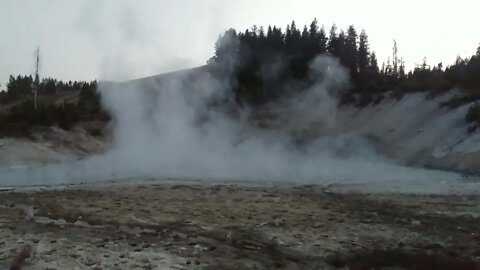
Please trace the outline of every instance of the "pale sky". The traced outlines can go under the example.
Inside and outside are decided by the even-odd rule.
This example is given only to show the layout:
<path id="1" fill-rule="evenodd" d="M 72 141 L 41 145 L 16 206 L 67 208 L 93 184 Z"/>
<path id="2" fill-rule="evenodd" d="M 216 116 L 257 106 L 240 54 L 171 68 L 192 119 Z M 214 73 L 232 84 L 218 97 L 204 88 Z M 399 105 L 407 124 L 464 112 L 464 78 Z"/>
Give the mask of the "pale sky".
<path id="1" fill-rule="evenodd" d="M 473 54 L 480 41 L 480 0 L 437 1 L 407 0 L 400 1 L 378 0 L 349 1 L 343 0 L 324 1 L 318 0 L 289 1 L 279 0 L 74 0 L 0 0 L 0 89 L 5 89 L 9 74 L 29 74 L 34 72 L 34 50 L 38 45 L 41 50 L 41 77 L 50 76 L 65 80 L 88 80 L 97 79 L 122 80 L 153 75 L 179 69 L 203 65 L 213 53 L 214 42 L 223 31 L 231 27 L 243 30 L 255 24 L 259 26 L 277 25 L 283 28 L 294 19 L 299 28 L 316 18 L 328 31 L 333 23 L 344 30 L 352 23 L 359 31 L 364 28 L 369 36 L 371 48 L 377 52 L 380 65 L 391 53 L 394 38 L 398 41 L 399 55 L 405 59 L 407 68 L 411 68 L 425 57 L 430 65 L 443 61 L 444 65 L 452 63 L 458 55 L 465 57 Z"/>

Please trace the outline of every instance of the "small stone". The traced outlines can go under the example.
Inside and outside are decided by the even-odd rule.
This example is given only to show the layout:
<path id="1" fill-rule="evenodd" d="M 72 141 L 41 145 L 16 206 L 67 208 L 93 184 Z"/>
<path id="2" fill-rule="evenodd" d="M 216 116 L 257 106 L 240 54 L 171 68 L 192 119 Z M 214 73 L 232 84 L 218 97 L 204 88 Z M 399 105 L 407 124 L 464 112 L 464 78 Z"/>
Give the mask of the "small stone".
<path id="1" fill-rule="evenodd" d="M 421 225 L 421 222 L 417 220 L 413 220 L 412 219 L 411 224 L 417 226 Z"/>

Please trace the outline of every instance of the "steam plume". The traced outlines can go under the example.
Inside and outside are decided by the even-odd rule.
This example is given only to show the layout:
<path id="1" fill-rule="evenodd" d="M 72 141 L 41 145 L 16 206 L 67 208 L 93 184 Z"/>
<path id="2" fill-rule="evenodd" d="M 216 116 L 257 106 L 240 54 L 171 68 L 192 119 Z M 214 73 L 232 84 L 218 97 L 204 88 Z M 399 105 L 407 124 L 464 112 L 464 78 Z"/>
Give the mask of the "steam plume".
<path id="1" fill-rule="evenodd" d="M 230 90 L 232 86 L 229 74 L 217 75 L 204 68 L 123 83 L 107 83 L 100 86 L 104 105 L 113 117 L 114 140 L 108 152 L 74 163 L 52 165 L 15 174 L 15 183 L 44 184 L 100 180 L 129 176 L 164 178 L 216 180 L 283 181 L 299 183 L 325 184 L 334 182 L 407 180 L 417 180 L 425 178 L 451 178 L 450 174 L 403 167 L 395 164 L 376 152 L 369 141 L 363 137 L 355 134 L 326 135 L 315 137 L 299 145 L 286 131 L 311 127 L 327 134 L 334 129 L 337 106 L 336 96 L 348 86 L 348 76 L 337 60 L 326 56 L 320 56 L 312 63 L 310 73 L 316 81 L 309 89 L 299 89 L 298 94 L 271 109 L 280 116 L 275 124 L 284 128 L 259 129 L 251 124 L 251 115 L 247 109 L 234 116 L 226 112 L 221 106 L 215 106 L 215 101 L 227 102 L 232 99 Z"/>

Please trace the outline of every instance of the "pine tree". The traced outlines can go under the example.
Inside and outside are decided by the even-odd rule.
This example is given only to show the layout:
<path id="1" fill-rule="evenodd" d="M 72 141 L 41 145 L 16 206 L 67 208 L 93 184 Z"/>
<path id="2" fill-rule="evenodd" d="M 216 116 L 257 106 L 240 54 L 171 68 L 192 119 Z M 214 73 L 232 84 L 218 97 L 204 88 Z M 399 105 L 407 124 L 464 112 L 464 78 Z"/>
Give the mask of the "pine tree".
<path id="1" fill-rule="evenodd" d="M 265 44 L 266 50 L 273 52 L 274 52 L 275 49 L 274 40 L 273 30 L 271 26 L 269 24 L 267 31 L 265 40 Z"/>
<path id="2" fill-rule="evenodd" d="M 366 74 L 367 68 L 369 65 L 369 60 L 370 54 L 369 50 L 368 37 L 365 31 L 366 30 L 362 30 L 359 37 L 358 59 L 358 63 L 359 73 L 363 76 Z"/>
<path id="3" fill-rule="evenodd" d="M 358 61 L 357 56 L 358 58 L 357 38 L 357 34 L 355 29 L 353 25 L 350 25 L 347 31 L 347 34 L 345 38 L 345 47 L 344 51 L 345 55 L 345 60 L 344 60 L 346 65 L 350 70 L 351 74 L 354 75 L 358 72 Z"/>
<path id="4" fill-rule="evenodd" d="M 328 39 L 324 28 L 323 25 L 319 32 L 318 37 L 318 48 L 319 46 L 318 53 L 320 53 L 321 54 L 327 52 L 327 49 Z"/>
<path id="5" fill-rule="evenodd" d="M 277 51 L 281 51 L 285 46 L 285 40 L 286 38 L 283 33 L 281 29 L 274 26 L 272 30 L 272 40 L 273 48 Z"/>
<path id="6" fill-rule="evenodd" d="M 285 33 L 285 49 L 288 53 L 289 52 L 291 51 L 293 46 L 292 43 L 293 43 L 292 32 L 290 28 L 290 25 L 287 25 Z"/>
<path id="7" fill-rule="evenodd" d="M 318 29 L 319 31 L 318 22 L 316 18 L 315 18 L 310 25 L 309 32 L 309 37 L 311 41 L 316 41 L 318 37 Z"/>
<path id="8" fill-rule="evenodd" d="M 368 69 L 369 73 L 379 74 L 379 68 L 377 60 L 376 54 L 377 53 L 373 52 L 370 54 L 369 61 Z M 382 66 L 382 70 L 384 70 L 384 67 L 383 67 Z M 384 63 L 383 65 L 384 66 Z"/>
<path id="9" fill-rule="evenodd" d="M 325 30 L 323 26 L 319 29 L 317 19 L 314 19 L 310 25 L 309 31 L 311 55 L 313 56 L 327 52 L 327 45 L 328 39 L 326 35 Z"/>
<path id="10" fill-rule="evenodd" d="M 405 66 L 403 58 L 401 58 L 399 64 L 400 62 L 399 69 L 399 77 L 400 79 L 404 79 L 406 75 L 405 72 Z"/>
<path id="11" fill-rule="evenodd" d="M 301 52 L 306 58 L 310 58 L 312 54 L 311 52 L 310 35 L 306 25 L 305 25 L 301 34 Z"/>
<path id="12" fill-rule="evenodd" d="M 342 30 L 341 30 L 338 36 L 336 45 L 336 49 L 337 55 L 335 55 L 339 58 L 342 65 L 347 66 L 347 57 L 345 53 L 345 46 L 346 36 L 344 31 Z"/>
<path id="13" fill-rule="evenodd" d="M 260 27 L 258 30 L 258 37 L 261 43 L 262 42 L 266 39 L 265 30 L 264 32 L 264 28 L 265 27 L 261 26 Z"/>
<path id="14" fill-rule="evenodd" d="M 328 40 L 327 49 L 328 53 L 334 56 L 338 56 L 338 37 L 336 31 L 337 33 L 337 28 L 335 24 L 333 24 L 330 30 L 330 35 Z"/>
<path id="15" fill-rule="evenodd" d="M 225 64 L 226 63 L 232 64 L 232 61 L 238 56 L 239 50 L 239 37 L 235 29 L 230 29 L 225 32 L 223 36 L 220 36 L 215 44 L 215 54 L 212 58 L 208 60 L 208 63 L 213 63 L 213 62 Z"/>
<path id="16" fill-rule="evenodd" d="M 269 25 L 267 31 L 267 38 L 271 38 L 273 33 L 273 29 L 272 29 L 271 25 Z"/>
<path id="17" fill-rule="evenodd" d="M 309 32 L 309 53 L 308 51 L 309 56 L 313 57 L 314 56 L 320 52 L 320 46 L 318 28 L 318 23 L 316 18 L 315 18 L 310 25 Z"/>
<path id="18" fill-rule="evenodd" d="M 298 54 L 301 48 L 301 33 L 299 29 L 297 29 L 295 22 L 296 21 L 292 21 L 290 28 L 291 32 L 292 32 L 292 36 L 291 53 L 294 54 Z"/>

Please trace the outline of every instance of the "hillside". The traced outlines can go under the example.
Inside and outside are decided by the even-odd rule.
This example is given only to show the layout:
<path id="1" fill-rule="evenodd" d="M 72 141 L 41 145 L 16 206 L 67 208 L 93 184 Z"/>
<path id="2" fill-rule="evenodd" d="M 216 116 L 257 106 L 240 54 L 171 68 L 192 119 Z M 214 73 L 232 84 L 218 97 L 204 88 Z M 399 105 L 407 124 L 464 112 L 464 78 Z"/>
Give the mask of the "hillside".
<path id="1" fill-rule="evenodd" d="M 291 134 L 299 139 L 313 139 L 352 135 L 368 142 L 369 147 L 378 153 L 398 163 L 418 167 L 436 168 L 446 170 L 451 170 L 469 173 L 480 173 L 480 129 L 471 130 L 471 125 L 465 121 L 465 116 L 470 104 L 463 105 L 457 108 L 450 108 L 441 104 L 452 98 L 457 93 L 450 91 L 443 95 L 432 98 L 426 93 L 418 93 L 406 94 L 400 99 L 393 97 L 387 97 L 377 104 L 373 104 L 363 107 L 357 107 L 352 104 L 339 106 L 331 116 L 333 125 L 328 126 L 310 121 L 303 123 L 301 119 L 296 119 L 294 125 L 290 122 L 285 122 L 282 107 L 271 104 L 257 108 L 250 118 L 253 124 L 261 130 L 265 128 L 278 130 Z M 154 93 L 169 85 L 169 81 L 180 81 L 188 85 L 192 84 L 199 75 L 209 70 L 206 66 L 192 69 L 138 79 L 121 83 L 115 83 L 113 88 L 118 87 L 147 90 Z M 71 101 L 76 99 L 78 92 L 71 92 L 48 96 L 49 103 L 61 103 L 67 99 Z M 97 139 L 87 136 L 84 140 L 71 139 L 81 145 Z M 105 129 L 100 122 L 95 125 L 97 129 Z M 74 132 L 62 132 L 62 134 L 76 134 Z M 192 92 L 196 86 L 191 85 Z M 34 135 L 29 137 L 36 140 Z M 306 119 L 312 117 L 305 115 Z M 46 159 L 50 154 L 45 154 Z M 48 136 L 44 140 L 49 141 Z M 42 98 L 42 102 L 47 100 Z"/>
<path id="2" fill-rule="evenodd" d="M 266 120 L 259 121 L 258 125 L 273 128 L 281 128 L 293 133 L 313 139 L 320 137 L 334 137 L 355 134 L 367 141 L 371 146 L 376 151 L 396 161 L 406 165 L 474 173 L 480 173 L 480 132 L 465 121 L 465 115 L 469 108 L 470 103 L 456 108 L 449 108 L 442 104 L 456 94 L 452 91 L 438 97 L 433 98 L 424 93 L 416 93 L 408 94 L 399 100 L 395 98 L 387 98 L 376 104 L 360 107 L 350 105 L 340 106 L 331 117 L 334 119 L 331 126 L 324 125 L 294 126 L 285 125 L 285 121 L 275 116 L 281 114 L 281 108 L 271 108 L 259 114 L 260 120 L 267 114 Z"/>

